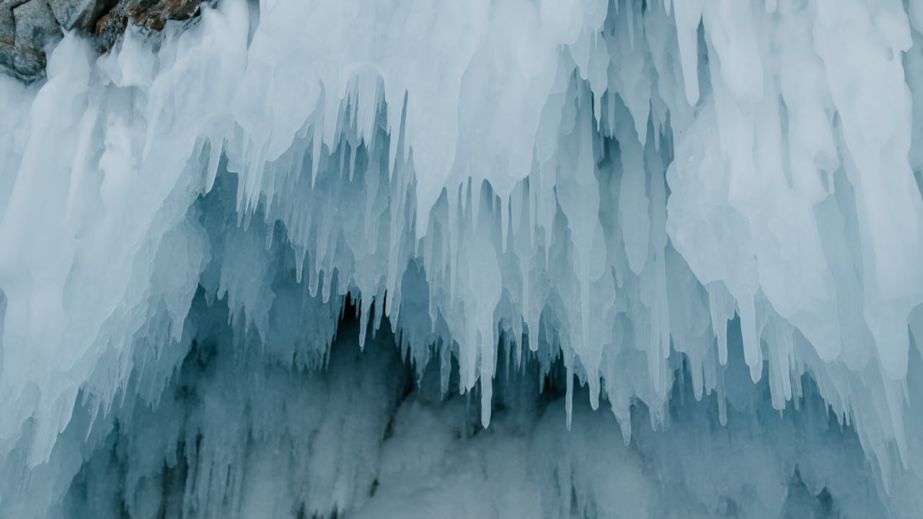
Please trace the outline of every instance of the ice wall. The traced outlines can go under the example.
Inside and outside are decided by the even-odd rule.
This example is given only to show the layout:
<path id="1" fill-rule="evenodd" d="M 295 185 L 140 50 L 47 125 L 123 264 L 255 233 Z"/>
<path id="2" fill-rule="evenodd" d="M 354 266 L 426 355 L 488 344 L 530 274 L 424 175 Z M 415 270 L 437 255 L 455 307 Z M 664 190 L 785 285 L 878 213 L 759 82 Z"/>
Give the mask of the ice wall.
<path id="1" fill-rule="evenodd" d="M 805 396 L 806 377 L 835 419 L 856 433 L 878 495 L 891 515 L 919 516 L 923 506 L 913 491 L 923 470 L 919 345 L 923 334 L 923 210 L 920 187 L 923 4 L 915 0 L 639 1 L 264 1 L 223 0 L 188 31 L 171 26 L 158 46 L 131 29 L 118 48 L 100 58 L 72 33 L 49 53 L 46 82 L 28 87 L 0 77 L 0 403 L 0 515 L 43 516 L 64 500 L 73 479 L 112 430 L 143 428 L 125 414 L 136 399 L 155 409 L 175 382 L 202 324 L 191 318 L 194 297 L 228 310 L 213 326 L 231 322 L 237 347 L 274 360 L 282 374 L 324 369 L 346 296 L 356 303 L 359 344 L 382 326 L 390 330 L 417 378 L 437 362 L 441 389 L 476 396 L 481 426 L 490 424 L 499 364 L 515 371 L 537 362 L 534 386 L 560 364 L 566 425 L 584 405 L 612 409 L 614 442 L 631 440 L 641 405 L 651 428 L 669 430 L 677 373 L 686 373 L 693 400 L 714 399 L 720 425 L 755 382 L 767 386 L 769 406 L 787 417 Z M 730 329 L 736 330 L 749 377 L 728 382 Z M 359 505 L 347 490 L 338 490 L 336 511 Z M 313 392 L 293 382 L 287 390 Z"/>

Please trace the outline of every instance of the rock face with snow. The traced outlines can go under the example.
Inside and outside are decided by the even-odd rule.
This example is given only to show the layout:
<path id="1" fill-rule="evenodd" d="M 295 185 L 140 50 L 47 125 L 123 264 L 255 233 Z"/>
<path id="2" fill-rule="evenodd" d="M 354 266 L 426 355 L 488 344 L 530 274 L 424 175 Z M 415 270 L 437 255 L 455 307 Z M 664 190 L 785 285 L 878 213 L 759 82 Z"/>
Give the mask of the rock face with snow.
<path id="1" fill-rule="evenodd" d="M 44 48 L 62 37 L 63 31 L 76 31 L 93 39 L 100 50 L 105 51 L 112 47 L 124 31 L 129 23 L 151 31 L 161 31 L 168 20 L 189 20 L 199 13 L 201 0 L 1 0 L 0 5 L 0 70 L 24 81 L 32 81 L 44 76 L 45 60 Z"/>
<path id="2" fill-rule="evenodd" d="M 31 2 L 0 5 L 4 66 L 23 81 L 0 75 L 0 518 L 511 517 L 923 517 L 923 99 L 923 0 L 226 0 L 203 6 L 195 24 L 166 23 L 200 8 L 185 2 Z"/>

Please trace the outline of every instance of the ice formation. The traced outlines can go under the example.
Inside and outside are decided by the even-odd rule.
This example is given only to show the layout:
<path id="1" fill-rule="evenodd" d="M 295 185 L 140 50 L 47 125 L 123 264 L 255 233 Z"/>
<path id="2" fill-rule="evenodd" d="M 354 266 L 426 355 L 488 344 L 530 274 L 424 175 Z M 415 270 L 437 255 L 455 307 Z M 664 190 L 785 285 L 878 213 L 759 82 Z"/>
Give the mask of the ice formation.
<path id="1" fill-rule="evenodd" d="M 131 27 L 117 47 L 101 57 L 72 32 L 48 52 L 47 80 L 31 85 L 0 79 L 0 517 L 921 517 L 923 513 L 923 186 L 923 0 L 392 0 L 221 0 L 192 27 L 169 26 L 156 45 Z"/>

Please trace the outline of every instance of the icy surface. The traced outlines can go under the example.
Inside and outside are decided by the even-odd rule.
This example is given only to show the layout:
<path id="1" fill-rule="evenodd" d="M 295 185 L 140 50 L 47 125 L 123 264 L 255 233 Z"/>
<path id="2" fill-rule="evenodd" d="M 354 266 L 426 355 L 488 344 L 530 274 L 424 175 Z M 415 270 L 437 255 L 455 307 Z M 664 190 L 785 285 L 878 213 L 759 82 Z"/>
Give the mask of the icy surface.
<path id="1" fill-rule="evenodd" d="M 0 79 L 0 517 L 284 517 L 288 516 L 505 517 L 781 516 L 920 517 L 923 513 L 923 375 L 919 347 L 923 341 L 923 145 L 923 2 L 916 0 L 564 0 L 380 1 L 222 0 L 191 28 L 170 27 L 158 46 L 131 28 L 118 48 L 100 58 L 73 33 L 50 51 L 46 82 L 28 87 Z"/>

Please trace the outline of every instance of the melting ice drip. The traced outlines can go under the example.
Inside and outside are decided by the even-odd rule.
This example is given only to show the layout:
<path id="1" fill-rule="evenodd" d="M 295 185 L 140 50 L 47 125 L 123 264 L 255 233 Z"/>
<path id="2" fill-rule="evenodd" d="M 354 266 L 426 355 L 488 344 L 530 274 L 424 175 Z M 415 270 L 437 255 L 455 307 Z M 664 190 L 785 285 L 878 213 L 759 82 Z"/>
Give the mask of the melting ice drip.
<path id="1" fill-rule="evenodd" d="M 188 32 L 171 31 L 157 49 L 130 30 L 118 49 L 100 58 L 71 34 L 50 53 L 46 83 L 30 87 L 0 79 L 0 332 L 0 516 L 269 517 L 392 513 L 581 516 L 834 514 L 920 517 L 923 464 L 923 381 L 918 346 L 923 340 L 923 212 L 920 189 L 923 2 L 832 0 L 360 2 L 223 1 Z M 363 355 L 332 346 L 346 307 L 359 316 L 342 334 L 369 351 Z M 439 403 L 450 391 L 473 397 L 484 433 L 471 432 L 461 396 Z"/>

